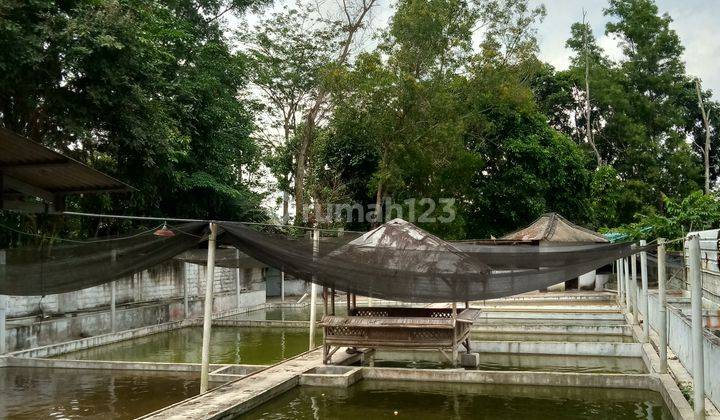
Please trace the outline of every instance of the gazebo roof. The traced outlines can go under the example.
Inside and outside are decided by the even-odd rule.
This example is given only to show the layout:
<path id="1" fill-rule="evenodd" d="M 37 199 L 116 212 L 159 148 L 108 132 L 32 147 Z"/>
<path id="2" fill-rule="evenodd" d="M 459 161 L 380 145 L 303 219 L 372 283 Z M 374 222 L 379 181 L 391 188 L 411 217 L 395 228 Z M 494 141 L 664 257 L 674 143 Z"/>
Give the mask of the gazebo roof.
<path id="1" fill-rule="evenodd" d="M 546 213 L 541 216 L 531 224 L 524 228 L 506 235 L 500 238 L 504 240 L 534 241 L 574 243 L 608 243 L 607 239 L 598 233 L 574 224 L 557 213 Z"/>

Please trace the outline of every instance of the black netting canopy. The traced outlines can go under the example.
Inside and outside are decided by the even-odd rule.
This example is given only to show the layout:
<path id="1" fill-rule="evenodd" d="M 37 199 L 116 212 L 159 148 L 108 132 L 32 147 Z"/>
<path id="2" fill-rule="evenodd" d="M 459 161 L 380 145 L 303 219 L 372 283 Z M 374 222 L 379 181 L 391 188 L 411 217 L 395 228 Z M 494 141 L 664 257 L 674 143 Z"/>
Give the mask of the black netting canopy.
<path id="1" fill-rule="evenodd" d="M 588 243 L 560 243 L 546 244 L 521 242 L 483 243 L 455 243 L 444 241 L 401 219 L 396 219 L 364 234 L 351 233 L 326 235 L 319 239 L 319 249 L 314 250 L 312 236 L 308 233 L 297 237 L 275 229 L 260 230 L 241 223 L 219 222 L 219 243 L 234 246 L 249 257 L 296 277 L 340 290 L 378 298 L 416 302 L 443 302 L 487 299 L 509 296 L 540 289 L 571 279 L 641 250 L 626 244 Z M 5 250 L 5 263 L 0 259 L 0 295 L 42 295 L 66 292 L 103 284 L 146 269 L 189 250 L 196 249 L 207 239 L 207 224 L 197 222 L 173 228 L 175 235 L 171 237 L 156 236 L 152 232 L 125 238 L 78 244 L 28 247 Z"/>

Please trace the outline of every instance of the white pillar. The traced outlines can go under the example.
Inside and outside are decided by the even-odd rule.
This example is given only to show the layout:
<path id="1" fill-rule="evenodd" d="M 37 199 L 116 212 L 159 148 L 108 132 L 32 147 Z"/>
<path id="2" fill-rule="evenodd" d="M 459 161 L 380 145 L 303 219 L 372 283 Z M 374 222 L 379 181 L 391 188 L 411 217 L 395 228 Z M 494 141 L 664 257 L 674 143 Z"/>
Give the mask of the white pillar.
<path id="1" fill-rule="evenodd" d="M 623 291 L 622 268 L 622 262 L 618 258 L 615 265 L 616 272 L 617 294 L 617 299 L 618 303 L 622 306 L 623 300 Z"/>
<path id="2" fill-rule="evenodd" d="M 212 317 L 213 295 L 214 272 L 215 260 L 215 251 L 217 232 L 217 225 L 214 223 L 210 223 L 210 235 L 208 243 L 207 271 L 206 274 L 206 289 L 204 305 L 203 334 L 201 365 L 201 375 L 200 394 L 204 393 L 208 391 L 209 381 L 209 374 L 210 344 Z"/>
<path id="3" fill-rule="evenodd" d="M 627 293 L 625 278 L 624 266 L 623 265 L 624 259 L 620 259 L 618 262 L 618 281 L 619 285 L 618 287 L 621 291 L 620 300 L 620 304 L 622 307 L 625 303 L 625 297 Z"/>
<path id="4" fill-rule="evenodd" d="M 316 313 L 317 287 L 315 276 L 313 276 L 313 280 L 311 284 L 310 315 L 309 347 L 310 351 L 315 348 Z M 317 228 L 313 230 L 313 256 L 315 260 L 319 255 L 319 247 L 320 233 Z"/>
<path id="5" fill-rule="evenodd" d="M 184 265 L 183 270 L 183 290 L 184 318 L 188 320 L 189 314 L 189 281 L 187 276 L 187 272 L 185 270 L 186 267 Z"/>
<path id="6" fill-rule="evenodd" d="M 285 300 L 285 273 L 283 270 L 281 273 L 281 302 L 284 302 Z"/>
<path id="7" fill-rule="evenodd" d="M 637 287 L 637 254 L 633 254 L 630 258 L 631 258 L 631 267 L 630 286 L 632 307 L 633 319 L 633 324 L 638 326 L 639 322 L 639 311 Z"/>
<path id="8" fill-rule="evenodd" d="M 0 354 L 4 354 L 7 350 L 6 341 L 6 315 L 8 303 L 8 297 L 0 294 Z M 0 278 L 4 278 L 6 275 L 5 269 L 6 261 L 6 250 L 0 250 Z"/>
<path id="9" fill-rule="evenodd" d="M 629 277 L 630 275 L 628 258 L 623 258 L 623 276 L 625 295 L 625 304 L 627 313 L 630 313 L 631 309 L 631 303 L 630 298 L 632 289 L 630 287 L 630 282 Z"/>
<path id="10" fill-rule="evenodd" d="M 643 250 L 640 255 L 641 267 L 641 276 L 642 286 L 641 301 L 643 317 L 643 333 L 641 343 L 648 343 L 649 341 L 650 320 L 649 311 L 648 284 L 647 261 L 647 253 Z M 639 245 L 645 246 L 647 241 L 641 240 Z"/>
<path id="11" fill-rule="evenodd" d="M 658 238 L 657 260 L 658 264 L 658 321 L 659 345 L 660 367 L 660 373 L 667 374 L 667 331 L 666 308 L 666 265 L 665 242 L 665 238 Z"/>
<path id="12" fill-rule="evenodd" d="M 116 315 L 116 281 L 111 281 L 111 290 L 110 309 L 111 315 L 110 313 L 111 332 L 117 332 Z M 114 267 L 117 261 L 117 250 L 111 250 L 111 263 Z"/>
<path id="13" fill-rule="evenodd" d="M 703 320 L 702 319 L 702 288 L 701 267 L 700 244 L 698 235 L 693 235 L 688 237 L 689 245 L 689 270 L 691 290 L 691 307 L 693 363 L 693 371 L 694 405 L 695 418 L 702 419 L 705 413 L 704 404 L 705 393 L 704 388 Z"/>
<path id="14" fill-rule="evenodd" d="M 236 305 L 237 309 L 240 309 L 241 299 L 241 282 L 239 260 L 240 262 L 240 251 L 236 249 L 236 262 L 237 266 L 235 271 L 236 279 Z"/>

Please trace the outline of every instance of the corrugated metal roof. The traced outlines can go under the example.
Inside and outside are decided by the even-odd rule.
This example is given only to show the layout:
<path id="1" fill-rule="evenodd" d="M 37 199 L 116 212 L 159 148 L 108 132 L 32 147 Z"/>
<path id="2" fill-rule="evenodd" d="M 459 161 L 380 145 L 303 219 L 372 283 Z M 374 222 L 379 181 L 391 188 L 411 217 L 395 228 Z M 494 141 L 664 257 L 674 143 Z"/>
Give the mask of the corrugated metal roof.
<path id="1" fill-rule="evenodd" d="M 609 241 L 598 233 L 592 231 L 574 224 L 569 221 L 557 213 L 549 213 L 541 215 L 538 219 L 528 226 L 522 229 L 503 236 L 501 239 L 506 240 L 529 241 L 562 242 L 605 243 Z"/>
<path id="2" fill-rule="evenodd" d="M 56 195 L 109 192 L 125 192 L 135 189 L 130 186 L 114 178 L 53 150 L 16 134 L 9 130 L 0 127 L 0 174 L 10 177 L 21 182 Z M 13 187 L 4 184 L 2 192 L 13 192 Z"/>

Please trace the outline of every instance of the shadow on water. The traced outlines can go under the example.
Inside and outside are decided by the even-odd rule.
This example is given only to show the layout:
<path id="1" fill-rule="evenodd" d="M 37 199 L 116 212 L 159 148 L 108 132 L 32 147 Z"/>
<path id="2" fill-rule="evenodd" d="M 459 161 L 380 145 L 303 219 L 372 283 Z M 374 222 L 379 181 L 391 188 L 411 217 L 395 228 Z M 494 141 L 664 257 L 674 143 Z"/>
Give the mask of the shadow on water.
<path id="1" fill-rule="evenodd" d="M 672 419 L 659 394 L 643 390 L 486 385 L 468 384 L 418 383 L 363 380 L 347 389 L 297 387 L 242 416 L 241 419 L 332 419 L 349 418 L 379 419 L 383 418 L 425 420 L 444 418 L 461 419 L 479 418 L 486 419 L 578 419 L 582 418 L 615 419 Z"/>
<path id="2" fill-rule="evenodd" d="M 199 392 L 199 382 L 197 375 L 163 372 L 32 368 L 5 367 L 0 369 L 0 418 L 27 419 L 54 418 L 70 418 L 85 417 L 115 419 L 135 418 L 195 395 Z"/>
<path id="3" fill-rule="evenodd" d="M 275 363 L 308 350 L 308 331 L 299 329 L 244 327 L 213 327 L 211 337 L 211 363 L 222 364 L 256 364 L 263 365 Z M 187 363 L 201 363 L 202 328 L 190 327 L 138 338 L 61 355 L 60 358 L 75 360 L 100 360 Z M 316 343 L 321 344 L 322 334 L 317 334 Z"/>

